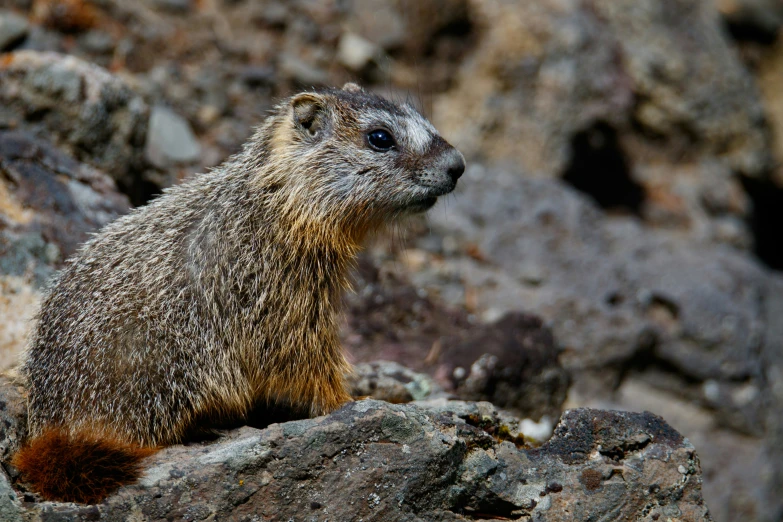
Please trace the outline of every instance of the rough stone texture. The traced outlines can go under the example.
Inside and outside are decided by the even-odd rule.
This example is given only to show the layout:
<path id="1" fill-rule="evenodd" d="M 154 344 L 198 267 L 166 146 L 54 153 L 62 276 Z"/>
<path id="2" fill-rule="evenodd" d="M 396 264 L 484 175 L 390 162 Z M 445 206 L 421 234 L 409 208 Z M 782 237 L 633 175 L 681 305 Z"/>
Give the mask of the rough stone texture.
<path id="1" fill-rule="evenodd" d="M 18 51 L 5 55 L 0 61 L 0 127 L 22 127 L 40 137 L 51 141 L 65 150 L 76 159 L 100 168 L 125 187 L 133 187 L 144 168 L 142 149 L 146 132 L 149 109 L 146 104 L 126 83 L 102 68 L 70 56 L 29 51 Z"/>
<path id="2" fill-rule="evenodd" d="M 437 126 L 470 156 L 517 164 L 526 174 L 545 177 L 584 176 L 579 181 L 632 198 L 631 190 L 643 191 L 641 204 L 630 200 L 607 203 L 628 207 L 656 225 L 688 230 L 698 237 L 750 247 L 750 241 L 741 219 L 749 210 L 742 188 L 730 172 L 765 178 L 772 164 L 768 146 L 769 134 L 757 89 L 721 29 L 714 5 L 708 0 L 657 1 L 615 0 L 524 2 L 512 0 L 473 1 L 472 6 L 486 34 L 460 70 L 454 88 L 436 99 L 433 116 Z M 630 179 L 629 190 L 616 189 L 614 176 Z M 718 196 L 719 205 L 704 203 Z"/>
<path id="3" fill-rule="evenodd" d="M 763 301 L 771 276 L 755 263 L 730 248 L 690 243 L 642 228 L 636 219 L 607 219 L 586 197 L 560 183 L 544 180 L 525 180 L 514 174 L 472 167 L 465 176 L 461 188 L 472 196 L 455 200 L 448 215 L 436 212 L 430 216 L 432 234 L 418 241 L 422 248 L 439 249 L 413 281 L 431 291 L 427 282 L 439 278 L 442 296 L 456 305 L 464 303 L 466 292 L 471 292 L 478 312 L 488 320 L 521 306 L 541 314 L 565 350 L 560 359 L 571 370 L 598 370 L 607 380 L 616 379 L 630 360 L 647 359 L 643 364 L 676 368 L 684 377 L 702 383 L 712 381 L 717 389 L 704 388 L 701 399 L 725 414 L 725 421 L 753 433 L 761 432 L 758 389 L 743 394 L 739 391 L 750 383 L 761 387 L 759 352 L 764 328 Z"/>
<path id="4" fill-rule="evenodd" d="M 3 194 L 2 218 L 6 229 L 16 233 L 36 231 L 46 242 L 57 246 L 57 256 L 69 257 L 87 237 L 87 233 L 107 223 L 129 209 L 127 198 L 117 193 L 114 182 L 100 171 L 78 162 L 44 141 L 35 138 L 25 133 L 0 131 L 0 182 Z"/>
<path id="5" fill-rule="evenodd" d="M 27 19 L 20 15 L 4 9 L 0 9 L 0 51 L 4 51 L 24 38 L 27 34 L 29 27 Z"/>
<path id="6" fill-rule="evenodd" d="M 515 312 L 508 314 L 496 321 L 480 322 L 458 307 L 447 307 L 392 271 L 379 270 L 368 257 L 362 257 L 355 275 L 354 285 L 359 291 L 347 295 L 348 310 L 342 334 L 345 345 L 355 362 L 367 362 L 384 359 L 400 363 L 416 371 L 428 374 L 439 387 L 459 398 L 476 401 L 485 400 L 512 411 L 523 417 L 538 421 L 547 416 L 551 421 L 559 417 L 569 384 L 569 378 L 559 361 L 559 351 L 550 332 L 536 316 Z"/>
<path id="7" fill-rule="evenodd" d="M 273 425 L 263 430 L 247 427 L 228 432 L 216 442 L 167 447 L 148 460 L 146 471 L 138 483 L 123 488 L 101 504 L 90 506 L 32 501 L 33 496 L 2 498 L 0 506 L 11 517 L 23 516 L 25 521 L 94 518 L 121 520 L 130 517 L 148 520 L 202 520 L 212 517 L 223 520 L 466 520 L 485 518 L 546 521 L 602 519 L 711 521 L 701 496 L 701 479 L 698 459 L 690 443 L 658 417 L 648 413 L 637 414 L 581 409 L 565 413 L 552 439 L 537 449 L 525 445 L 515 421 L 487 404 L 439 401 L 397 405 L 366 399 L 348 405 L 328 416 Z"/>
<path id="8" fill-rule="evenodd" d="M 27 422 L 27 412 L 26 397 L 23 387 L 12 378 L 7 375 L 0 375 L 0 462 L 7 463 L 20 447 L 27 434 L 26 430 Z M 0 470 L 0 474 L 5 473 L 6 470 Z"/>
<path id="9" fill-rule="evenodd" d="M 434 374 L 451 377 L 454 395 L 466 400 L 487 401 L 500 407 L 522 413 L 527 417 L 537 420 L 544 418 L 554 420 L 560 413 L 570 382 L 568 374 L 559 363 L 559 350 L 555 345 L 551 332 L 543 326 L 540 317 L 514 312 L 505 315 L 496 322 L 478 325 L 460 337 L 452 335 L 441 340 L 438 353 L 429 354 L 436 366 Z"/>
<path id="10" fill-rule="evenodd" d="M 432 378 L 425 374 L 415 372 L 397 363 L 389 361 L 375 361 L 368 363 L 361 363 L 355 366 L 354 371 L 349 377 L 348 381 L 353 397 L 371 397 L 375 399 L 397 404 L 419 400 L 450 397 Z"/>
<path id="11" fill-rule="evenodd" d="M 695 242 L 643 227 L 637 218 L 607 218 L 587 197 L 556 181 L 524 179 L 517 174 L 473 166 L 461 180 L 461 188 L 468 197 L 457 197 L 447 214 L 436 212 L 430 214 L 428 234 L 418 239 L 399 259 L 417 259 L 419 270 L 411 270 L 414 286 L 439 294 L 454 306 L 469 306 L 486 321 L 521 307 L 539 312 L 564 350 L 559 360 L 572 375 L 571 404 L 598 404 L 632 409 L 653 408 L 644 403 L 647 394 L 671 398 L 654 403 L 655 411 L 667 414 L 681 405 L 697 405 L 706 423 L 675 424 L 687 434 L 703 434 L 702 460 L 707 468 L 722 476 L 729 447 L 737 453 L 780 444 L 780 434 L 769 426 L 769 418 L 780 416 L 780 404 L 769 402 L 773 389 L 763 352 L 779 353 L 781 336 L 770 314 L 778 295 L 781 277 L 770 273 L 738 251 L 727 247 Z M 707 490 L 707 497 L 734 507 L 721 512 L 767 520 L 782 507 L 770 474 L 747 470 L 734 488 Z M 772 460 L 770 466 L 780 470 L 781 461 Z M 758 462 L 776 457 L 772 450 Z M 631 393 L 644 386 L 646 393 Z"/>
<path id="12" fill-rule="evenodd" d="M 189 122 L 202 148 L 200 164 L 172 171 L 144 170 L 136 204 L 178 177 L 215 165 L 239 148 L 274 100 L 304 85 L 355 81 L 403 99 L 409 93 L 451 141 L 461 140 L 470 164 L 506 162 L 508 168 L 488 168 L 463 181 L 457 195 L 438 207 L 405 246 L 375 247 L 370 278 L 360 266 L 356 296 L 350 296 L 344 339 L 358 361 L 393 360 L 429 375 L 413 374 L 374 362 L 357 387 L 396 401 L 421 392 L 426 381 L 455 395 L 454 369 L 478 369 L 465 380 L 480 382 L 493 358 L 487 354 L 494 325 L 520 310 L 545 317 L 545 327 L 506 332 L 508 342 L 554 332 L 552 349 L 573 375 L 567 405 L 655 411 L 687 437 L 703 457 L 706 499 L 716 520 L 780 522 L 783 513 L 783 415 L 779 295 L 781 282 L 752 261 L 752 250 L 772 267 L 783 268 L 778 225 L 783 219 L 783 53 L 778 0 L 504 0 L 230 1 L 172 2 L 192 7 L 176 12 L 157 2 L 8 0 L 4 5 L 30 20 L 26 37 L 11 48 L 67 53 L 116 73 L 148 106 L 167 105 Z M 0 354 L 18 351 L 36 297 L 35 274 L 0 277 Z M 14 243 L 13 268 L 48 265 L 53 249 L 35 235 Z M 348 35 L 359 35 L 378 52 L 357 71 L 336 59 Z M 0 119 L 0 126 L 38 130 L 53 116 L 49 108 Z M 540 387 L 529 387 L 532 399 L 516 414 L 535 419 L 548 399 Z M 449 362 L 449 351 L 472 337 L 471 361 Z M 603 210 L 561 184 L 520 181 L 523 177 L 562 179 L 590 196 Z M 68 127 L 42 130 L 70 151 Z M 563 371 L 560 364 L 526 368 L 534 375 Z M 143 160 L 145 139 L 141 135 L 132 153 Z M 58 93 L 48 107 L 71 107 Z M 0 115 L 19 109 L 0 102 Z M 707 243 L 730 245 L 738 250 L 710 247 Z M 77 157 L 97 165 L 85 151 Z"/>
<path id="13" fill-rule="evenodd" d="M 733 37 L 743 40 L 755 40 L 765 43 L 774 42 L 783 23 L 783 6 L 778 0 L 713 0 L 721 14 L 728 24 Z"/>
<path id="14" fill-rule="evenodd" d="M 14 363 L 25 341 L 29 320 L 37 305 L 39 290 L 53 274 L 55 269 L 87 238 L 89 233 L 127 211 L 129 207 L 128 199 L 117 192 L 113 180 L 100 171 L 74 160 L 48 143 L 21 132 L 0 130 L 0 368 L 5 368 Z"/>

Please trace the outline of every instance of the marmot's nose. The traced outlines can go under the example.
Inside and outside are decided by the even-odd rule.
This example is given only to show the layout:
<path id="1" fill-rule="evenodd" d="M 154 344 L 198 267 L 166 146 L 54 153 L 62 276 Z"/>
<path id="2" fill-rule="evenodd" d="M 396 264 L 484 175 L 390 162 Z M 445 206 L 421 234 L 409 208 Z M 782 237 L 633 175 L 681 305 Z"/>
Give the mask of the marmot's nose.
<path id="1" fill-rule="evenodd" d="M 464 157 L 458 150 L 451 148 L 447 153 L 447 158 L 445 162 L 448 176 L 455 182 L 461 177 L 464 172 L 466 167 Z"/>

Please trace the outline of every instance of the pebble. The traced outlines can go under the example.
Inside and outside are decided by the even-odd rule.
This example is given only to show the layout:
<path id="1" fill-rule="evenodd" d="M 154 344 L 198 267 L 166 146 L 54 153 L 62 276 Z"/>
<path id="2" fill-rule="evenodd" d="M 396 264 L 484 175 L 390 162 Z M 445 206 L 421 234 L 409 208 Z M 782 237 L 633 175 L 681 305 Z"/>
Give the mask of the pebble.
<path id="1" fill-rule="evenodd" d="M 6 50 L 26 36 L 29 28 L 29 24 L 26 18 L 13 12 L 5 10 L 0 10 L 0 51 Z"/>
<path id="2" fill-rule="evenodd" d="M 191 10 L 192 6 L 192 0 L 154 0 L 154 5 L 160 9 L 171 12 L 180 13 L 185 13 Z"/>
<path id="3" fill-rule="evenodd" d="M 298 57 L 288 53 L 284 53 L 279 58 L 280 71 L 286 76 L 304 85 L 312 86 L 325 84 L 328 80 L 328 76 L 325 71 L 300 59 Z"/>
<path id="4" fill-rule="evenodd" d="M 145 150 L 145 156 L 150 163 L 159 168 L 164 168 L 179 164 L 193 163 L 199 160 L 201 152 L 201 147 L 187 121 L 169 108 L 162 106 L 154 106 L 151 112 Z"/>
<path id="5" fill-rule="evenodd" d="M 337 58 L 340 63 L 349 69 L 355 71 L 359 71 L 368 65 L 379 52 L 379 49 L 371 42 L 358 35 L 347 32 L 342 35 L 338 44 L 337 53 Z"/>

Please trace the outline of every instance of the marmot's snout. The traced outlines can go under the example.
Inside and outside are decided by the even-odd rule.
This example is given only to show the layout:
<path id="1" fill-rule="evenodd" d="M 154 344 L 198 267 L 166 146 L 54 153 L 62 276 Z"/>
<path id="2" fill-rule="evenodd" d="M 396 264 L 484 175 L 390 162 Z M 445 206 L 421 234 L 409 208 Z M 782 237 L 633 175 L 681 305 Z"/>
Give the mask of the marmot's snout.
<path id="1" fill-rule="evenodd" d="M 443 164 L 447 174 L 454 184 L 456 185 L 457 180 L 461 177 L 465 170 L 466 164 L 463 156 L 457 149 L 452 148 L 444 155 Z"/>
<path id="2" fill-rule="evenodd" d="M 456 188 L 457 182 L 464 172 L 466 167 L 464 157 L 458 150 L 442 140 L 437 140 L 443 142 L 437 149 L 440 149 L 432 160 L 429 167 L 424 172 L 419 179 L 419 183 L 428 189 L 428 196 L 436 198 L 451 192 Z"/>

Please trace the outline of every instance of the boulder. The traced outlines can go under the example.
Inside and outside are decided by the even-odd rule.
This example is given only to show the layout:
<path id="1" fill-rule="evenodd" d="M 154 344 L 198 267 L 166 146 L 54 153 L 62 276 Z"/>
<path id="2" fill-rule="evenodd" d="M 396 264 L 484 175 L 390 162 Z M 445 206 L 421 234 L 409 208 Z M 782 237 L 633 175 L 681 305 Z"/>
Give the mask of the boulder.
<path id="1" fill-rule="evenodd" d="M 50 141 L 60 147 L 75 159 L 103 170 L 128 192 L 138 185 L 145 169 L 143 150 L 149 115 L 149 107 L 123 80 L 100 67 L 71 56 L 48 52 L 18 51 L 3 56 L 0 62 L 0 127 L 18 128 Z"/>
<path id="2" fill-rule="evenodd" d="M 570 382 L 568 375 L 559 360 L 560 352 L 550 331 L 538 316 L 513 311 L 496 320 L 480 321 L 458 306 L 447 306 L 438 298 L 413 285 L 403 275 L 379 269 L 369 257 L 363 256 L 354 275 L 354 286 L 359 291 L 347 294 L 348 311 L 342 333 L 344 344 L 355 362 L 367 363 L 380 359 L 392 361 L 428 375 L 439 389 L 465 400 L 488 401 L 537 422 L 546 417 L 550 423 L 560 416 Z M 371 394 L 362 390 L 358 395 Z"/>
<path id="3" fill-rule="evenodd" d="M 35 494 L 24 492 L 22 482 L 12 491 L 9 476 L 0 472 L 0 511 L 7 519 L 32 521 L 88 519 L 201 520 L 209 519 L 244 520 L 465 520 L 482 518 L 552 521 L 609 517 L 613 519 L 703 521 L 712 521 L 701 495 L 701 475 L 698 457 L 689 442 L 656 415 L 582 409 L 565 412 L 550 441 L 536 448 L 527 443 L 517 421 L 487 403 L 436 400 L 399 405 L 373 400 L 354 401 L 328 416 L 271 425 L 263 429 L 244 427 L 223 433 L 219 440 L 166 447 L 146 461 L 144 474 L 136 484 L 126 486 L 100 504 L 90 506 L 40 501 Z M 22 425 L 23 397 L 15 386 L 5 381 L 1 386 L 0 445 L 7 448 L 14 429 Z"/>
<path id="4" fill-rule="evenodd" d="M 664 416 L 700 448 L 703 465 L 716 478 L 704 491 L 723 521 L 731 519 L 730 513 L 741 513 L 745 520 L 773 520 L 782 507 L 773 472 L 758 473 L 749 469 L 741 458 L 725 460 L 726 454 L 746 454 L 751 461 L 781 470 L 779 421 L 781 403 L 773 401 L 781 367 L 770 362 L 781 349 L 775 309 L 782 278 L 737 249 L 647 227 L 637 218 L 605 215 L 589 198 L 558 180 L 526 179 L 517 172 L 472 166 L 460 181 L 462 193 L 449 203 L 449 211 L 430 213 L 428 233 L 411 242 L 409 250 L 399 255 L 400 266 L 408 266 L 413 286 L 434 295 L 438 291 L 450 307 L 470 307 L 480 320 L 490 321 L 519 309 L 534 310 L 551 330 L 561 352 L 559 361 L 572 378 L 568 404 L 652 410 Z"/>
<path id="5" fill-rule="evenodd" d="M 561 0 L 530 2 L 514 0 L 473 1 L 471 6 L 482 36 L 456 75 L 454 87 L 435 100 L 433 118 L 437 127 L 468 156 L 485 162 L 514 165 L 527 175 L 563 179 L 595 197 L 604 207 L 633 213 L 658 226 L 685 231 L 697 237 L 751 248 L 751 238 L 742 221 L 750 212 L 747 196 L 733 173 L 766 180 L 774 164 L 769 148 L 770 136 L 759 91 L 726 35 L 713 1 Z"/>
<path id="6" fill-rule="evenodd" d="M 6 368 L 14 364 L 25 342 L 29 321 L 37 306 L 40 290 L 63 262 L 87 238 L 89 233 L 129 210 L 129 203 L 126 197 L 118 192 L 112 179 L 96 169 L 73 159 L 47 142 L 20 131 L 0 131 L 0 368 Z"/>

